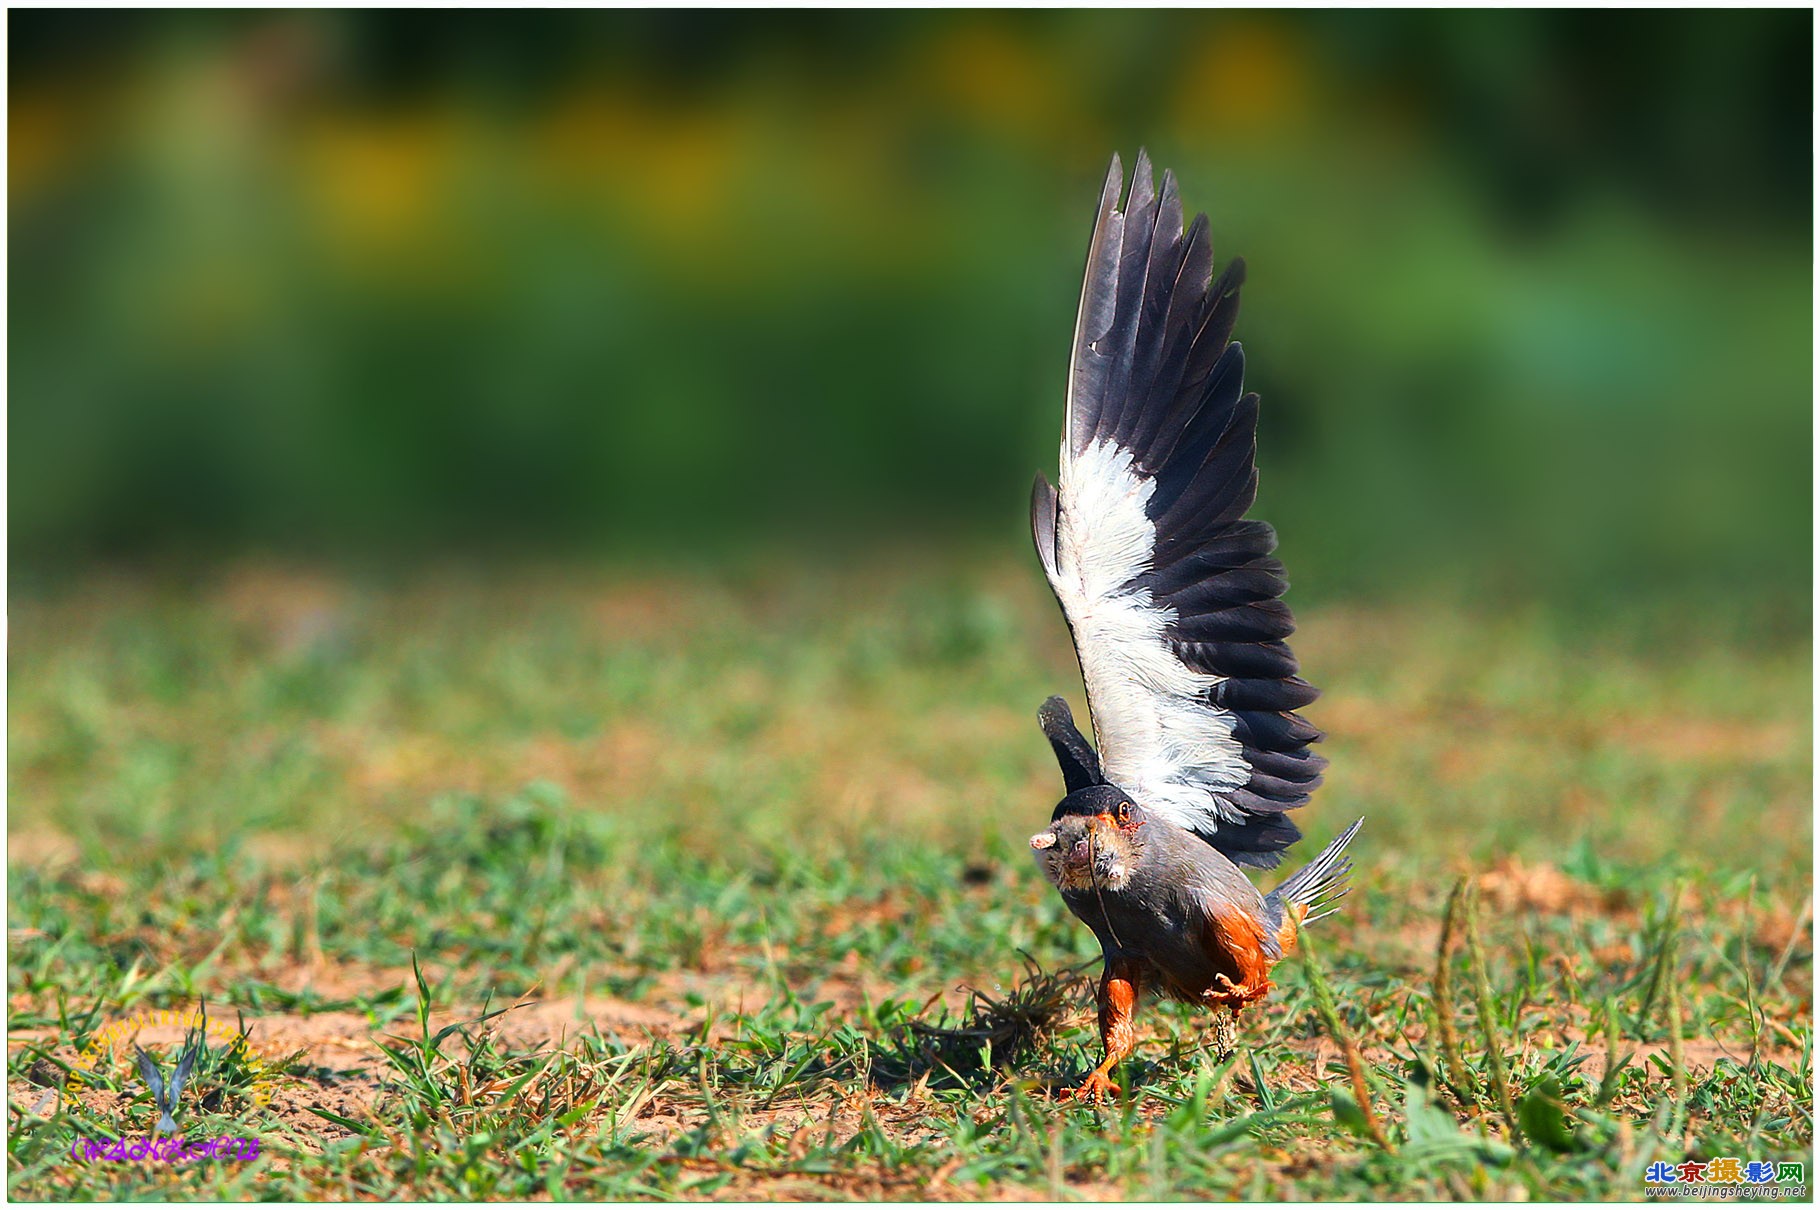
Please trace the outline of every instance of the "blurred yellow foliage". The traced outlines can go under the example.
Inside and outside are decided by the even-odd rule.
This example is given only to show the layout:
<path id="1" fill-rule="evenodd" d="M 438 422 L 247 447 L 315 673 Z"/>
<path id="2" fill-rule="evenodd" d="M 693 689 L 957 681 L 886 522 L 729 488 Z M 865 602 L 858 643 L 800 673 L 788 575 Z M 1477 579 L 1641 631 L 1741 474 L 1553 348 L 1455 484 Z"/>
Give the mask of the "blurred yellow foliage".
<path id="1" fill-rule="evenodd" d="M 316 119 L 303 136 L 297 151 L 311 216 L 321 225 L 325 245 L 351 267 L 381 261 L 416 262 L 448 249 L 450 201 L 466 173 L 479 168 L 473 137 L 448 110 L 427 107 L 410 112 L 393 114 L 327 112 Z"/>
<path id="2" fill-rule="evenodd" d="M 71 113 L 67 107 L 46 98 L 15 98 L 9 103 L 7 156 L 9 200 L 16 200 L 33 195 L 62 174 L 71 152 L 80 146 L 72 134 Z"/>
<path id="3" fill-rule="evenodd" d="M 1045 143 L 1057 141 L 1057 135 L 1071 135 L 1077 128 L 1071 117 L 1080 99 L 1060 76 L 1060 63 L 1052 56 L 1047 56 L 1027 38 L 1018 38 L 999 26 L 980 21 L 957 26 L 932 48 L 926 65 L 918 65 L 936 91 L 953 103 L 958 111 L 987 130 Z"/>
<path id="4" fill-rule="evenodd" d="M 1172 110 L 1179 137 L 1190 142 L 1216 138 L 1223 140 L 1261 140 L 1299 125 L 1311 109 L 1313 82 L 1307 47 L 1287 27 L 1271 19 L 1233 14 L 1233 19 L 1205 36 L 1205 44 L 1191 54 Z"/>
<path id="5" fill-rule="evenodd" d="M 586 90 L 557 100 L 531 137 L 535 165 L 550 184 L 599 197 L 634 222 L 642 233 L 682 250 L 700 243 L 704 228 L 712 226 L 734 188 L 741 140 L 737 115 L 727 109 L 665 105 L 627 91 Z"/>

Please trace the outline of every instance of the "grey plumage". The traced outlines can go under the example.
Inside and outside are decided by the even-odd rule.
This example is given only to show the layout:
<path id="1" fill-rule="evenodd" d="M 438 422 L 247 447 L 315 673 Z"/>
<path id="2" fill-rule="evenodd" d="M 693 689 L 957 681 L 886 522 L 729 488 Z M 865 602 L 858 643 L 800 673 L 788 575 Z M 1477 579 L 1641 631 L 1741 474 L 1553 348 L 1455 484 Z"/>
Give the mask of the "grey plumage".
<path id="1" fill-rule="evenodd" d="M 1135 861 L 1130 877 L 1117 886 L 1104 885 L 1084 891 L 1062 892 L 1072 912 L 1092 929 L 1108 957 L 1140 960 L 1156 972 L 1158 989 L 1191 1003 L 1202 1003 L 1200 993 L 1213 984 L 1216 972 L 1237 980 L 1239 972 L 1206 944 L 1214 904 L 1224 905 L 1259 916 L 1265 910 L 1264 899 L 1238 867 L 1191 832 L 1136 808 L 1137 825 L 1132 845 Z"/>
<path id="2" fill-rule="evenodd" d="M 1345 894 L 1351 863 L 1344 850 L 1363 825 L 1360 819 L 1327 846 L 1318 857 L 1266 896 L 1258 891 L 1243 870 L 1196 835 L 1134 805 L 1127 808 L 1132 824 L 1124 831 L 1093 830 L 1094 810 L 1125 797 L 1113 787 L 1066 798 L 1051 825 L 1058 857 L 1087 835 L 1111 860 L 1098 863 L 1088 886 L 1059 888 L 1071 911 L 1093 931 L 1108 959 L 1137 961 L 1154 972 L 1158 989 L 1190 1003 L 1205 1004 L 1205 993 L 1220 974 L 1242 983 L 1239 961 L 1208 942 L 1220 915 L 1233 914 L 1259 923 L 1257 942 L 1268 962 L 1284 957 L 1283 936 L 1292 938 Z M 1286 930 L 1286 909 L 1302 907 L 1309 913 Z"/>

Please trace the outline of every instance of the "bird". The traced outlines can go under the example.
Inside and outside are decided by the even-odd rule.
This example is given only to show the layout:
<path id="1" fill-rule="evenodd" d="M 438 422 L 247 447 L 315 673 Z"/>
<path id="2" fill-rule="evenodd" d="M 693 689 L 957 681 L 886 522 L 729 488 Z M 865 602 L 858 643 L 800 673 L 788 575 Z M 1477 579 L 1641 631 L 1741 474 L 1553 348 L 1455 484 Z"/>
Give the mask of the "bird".
<path id="1" fill-rule="evenodd" d="M 176 1132 L 177 1124 L 174 1117 L 182 1091 L 189 1078 L 202 1047 L 202 1042 L 199 1034 L 188 1039 L 167 1082 L 161 1075 L 157 1062 L 142 1048 L 135 1045 L 137 1063 L 141 1076 L 152 1095 L 154 1108 L 160 1115 L 154 1130 L 167 1135 Z"/>
<path id="2" fill-rule="evenodd" d="M 1102 945 L 1104 964 L 1096 1001 L 1104 1059 L 1067 1097 L 1099 1100 L 1122 1093 L 1110 1074 L 1135 1046 L 1134 1016 L 1140 996 L 1150 990 L 1213 1011 L 1216 1044 L 1230 1051 L 1238 1012 L 1269 994 L 1271 967 L 1293 949 L 1302 929 L 1335 909 L 1352 871 L 1346 848 L 1365 821 L 1356 821 L 1301 870 L 1264 895 L 1244 870 L 1273 868 L 1302 833 L 1286 813 L 1307 804 L 1328 762 L 1309 748 L 1325 737 L 1296 712 L 1317 697 L 1284 639 L 1294 630 L 1274 528 L 1246 516 L 1258 491 L 1255 455 L 1259 395 L 1243 390 L 1244 351 L 1232 338 L 1246 266 L 1235 257 L 1216 279 L 1206 214 L 1185 227 L 1177 179 L 1166 171 L 1158 191 L 1148 154 L 1140 150 L 1122 207 L 1123 168 L 1115 153 L 1102 192 L 1074 331 L 1057 485 L 1038 474 L 1030 500 L 1032 532 L 1042 569 L 1064 615 L 1081 669 L 1096 747 L 1081 734 L 1063 697 L 1049 697 L 1037 714 L 1063 775 L 1065 794 L 1030 846 L 1043 874 Z"/>

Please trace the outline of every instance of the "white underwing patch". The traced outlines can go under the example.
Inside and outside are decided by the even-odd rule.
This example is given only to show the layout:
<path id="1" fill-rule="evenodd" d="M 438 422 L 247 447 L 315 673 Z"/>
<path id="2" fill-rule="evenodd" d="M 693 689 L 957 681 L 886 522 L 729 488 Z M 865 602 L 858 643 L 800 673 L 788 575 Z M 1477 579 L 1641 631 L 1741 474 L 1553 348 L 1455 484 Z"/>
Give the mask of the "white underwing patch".
<path id="1" fill-rule="evenodd" d="M 1155 525 L 1145 513 L 1155 482 L 1133 469 L 1131 453 L 1102 438 L 1071 459 L 1064 441 L 1060 480 L 1055 590 L 1073 630 L 1105 777 L 1135 795 L 1141 804 L 1178 825 L 1206 832 L 1227 815 L 1213 791 L 1242 787 L 1251 777 L 1228 711 L 1210 704 L 1208 694 L 1223 678 L 1191 669 L 1175 656 L 1164 636 L 1175 612 L 1130 583 L 1149 568 L 1155 547 Z"/>

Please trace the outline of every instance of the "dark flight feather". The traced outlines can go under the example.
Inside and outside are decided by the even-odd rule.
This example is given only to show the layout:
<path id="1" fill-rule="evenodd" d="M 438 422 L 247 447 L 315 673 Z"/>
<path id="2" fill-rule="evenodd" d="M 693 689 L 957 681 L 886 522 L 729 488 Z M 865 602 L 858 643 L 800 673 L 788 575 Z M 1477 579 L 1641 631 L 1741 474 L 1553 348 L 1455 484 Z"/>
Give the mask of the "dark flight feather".
<path id="1" fill-rule="evenodd" d="M 1076 727 L 1069 706 L 1061 696 L 1051 696 L 1039 710 L 1039 722 L 1051 745 L 1063 773 L 1067 793 L 1072 794 L 1081 789 L 1105 783 L 1097 753 Z"/>

